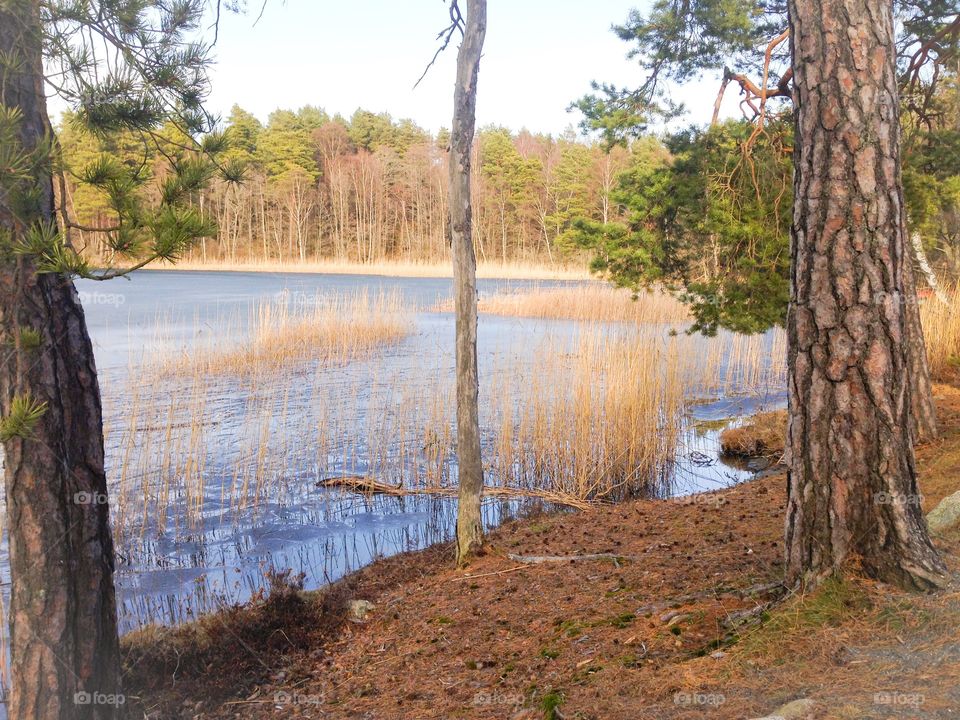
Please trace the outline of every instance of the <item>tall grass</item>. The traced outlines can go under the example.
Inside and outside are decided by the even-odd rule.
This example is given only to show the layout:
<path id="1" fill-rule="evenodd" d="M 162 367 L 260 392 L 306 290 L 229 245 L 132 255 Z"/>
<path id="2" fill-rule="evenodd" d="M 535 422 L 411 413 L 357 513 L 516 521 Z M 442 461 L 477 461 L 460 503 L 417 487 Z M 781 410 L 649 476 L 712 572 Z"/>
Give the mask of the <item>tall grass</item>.
<path id="1" fill-rule="evenodd" d="M 257 260 L 245 262 L 214 261 L 210 262 L 180 261 L 174 265 L 158 263 L 150 268 L 168 270 L 250 272 L 268 272 L 367 275 L 378 275 L 396 277 L 452 277 L 452 265 L 447 263 L 407 260 L 394 260 L 386 259 L 371 263 L 363 263 L 330 259 L 321 261 L 287 262 Z M 479 278 L 502 279 L 559 280 L 585 280 L 591 277 L 585 264 L 539 263 L 513 261 L 504 263 L 479 261 L 476 274 Z"/>
<path id="2" fill-rule="evenodd" d="M 298 314 L 281 304 L 259 306 L 248 318 L 250 345 L 220 349 L 204 348 L 172 365 L 176 371 L 160 384 L 144 380 L 145 374 L 132 369 L 126 385 L 105 384 L 109 473 L 117 501 L 115 515 L 119 536 L 142 535 L 160 526 L 173 533 L 199 524 L 213 503 L 237 511 L 258 507 L 266 497 L 274 500 L 303 487 L 306 479 L 353 472 L 407 488 L 441 490 L 455 485 L 454 406 L 450 357 L 419 357 L 410 371 L 378 357 L 374 348 L 408 326 L 398 299 L 376 297 L 319 303 Z M 786 338 L 781 329 L 760 337 L 721 333 L 715 338 L 675 335 L 655 324 L 584 322 L 573 338 L 560 330 L 533 345 L 522 335 L 481 376 L 481 416 L 488 485 L 592 501 L 655 490 L 668 474 L 684 429 L 684 412 L 691 402 L 725 396 L 783 392 L 786 380 Z M 960 355 L 960 292 L 954 291 L 950 307 L 927 299 L 921 309 L 933 373 L 943 375 Z M 336 362 L 365 357 L 364 363 L 329 372 L 304 373 L 302 367 L 315 355 Z"/>
<path id="3" fill-rule="evenodd" d="M 397 292 L 373 295 L 362 293 L 307 296 L 281 294 L 271 301 L 261 301 L 253 305 L 245 322 L 226 323 L 222 334 L 228 337 L 242 337 L 242 341 L 211 344 L 198 337 L 185 349 L 161 356 L 154 362 L 162 373 L 180 375 L 198 372 L 209 377 L 218 374 L 243 375 L 282 368 L 307 360 L 328 364 L 340 364 L 368 355 L 380 346 L 397 342 L 412 330 L 412 316 Z"/>
<path id="4" fill-rule="evenodd" d="M 373 355 L 359 364 L 305 374 L 297 364 L 253 363 L 241 376 L 208 373 L 204 364 L 194 363 L 161 384 L 145 381 L 142 374 L 130 372 L 129 388 L 106 383 L 108 468 L 117 505 L 115 516 L 120 544 L 154 532 L 187 533 L 210 519 L 212 507 L 230 515 L 293 497 L 322 477 L 357 474 L 411 490 L 445 492 L 455 487 L 454 400 L 450 356 L 417 358 L 406 366 L 396 366 L 394 359 Z M 782 389 L 784 382 L 782 333 L 748 339 L 725 333 L 713 339 L 671 334 L 663 326 L 585 323 L 576 334 L 549 334 L 532 347 L 525 337 L 517 335 L 515 350 L 503 353 L 481 375 L 481 419 L 488 483 L 498 493 L 510 491 L 576 503 L 658 492 L 669 475 L 684 428 L 684 412 L 690 402 L 701 397 Z"/>
<path id="5" fill-rule="evenodd" d="M 687 392 L 700 396 L 720 396 L 763 395 L 783 391 L 786 386 L 786 360 L 787 342 L 786 333 L 779 327 L 764 335 L 744 335 L 722 331 L 716 338 L 708 339 L 686 336 L 682 348 L 682 361 L 685 365 L 684 374 Z"/>
<path id="6" fill-rule="evenodd" d="M 949 303 L 939 302 L 934 295 L 924 299 L 919 307 L 931 374 L 935 379 L 943 379 L 951 369 L 955 369 L 960 361 L 960 283 L 947 292 Z"/>
<path id="7" fill-rule="evenodd" d="M 669 323 L 689 322 L 690 316 L 685 306 L 669 294 L 657 291 L 643 292 L 634 299 L 630 291 L 603 283 L 595 282 L 562 287 L 541 287 L 513 292 L 506 292 L 482 298 L 479 302 L 479 312 L 505 316 L 528 317 L 544 319 L 567 319 L 585 322 Z M 440 310 L 452 310 L 452 301 L 441 304 Z"/>
<path id="8" fill-rule="evenodd" d="M 513 382 L 502 382 L 491 392 L 497 426 L 493 466 L 496 482 L 515 487 L 539 488 L 580 500 L 614 499 L 655 492 L 673 459 L 683 424 L 684 389 L 675 339 L 643 337 L 634 332 L 618 333 L 588 328 L 577 341 L 572 360 L 547 344 L 536 353 L 543 360 L 525 374 L 498 371 L 495 376 Z"/>

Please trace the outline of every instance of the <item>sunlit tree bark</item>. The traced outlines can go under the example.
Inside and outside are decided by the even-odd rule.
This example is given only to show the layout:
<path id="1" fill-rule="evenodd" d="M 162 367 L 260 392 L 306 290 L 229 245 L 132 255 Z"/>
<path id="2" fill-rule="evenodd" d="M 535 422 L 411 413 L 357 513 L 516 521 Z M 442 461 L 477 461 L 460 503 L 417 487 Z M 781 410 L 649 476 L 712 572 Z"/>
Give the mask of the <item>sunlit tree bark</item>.
<path id="1" fill-rule="evenodd" d="M 786 522 L 788 580 L 810 586 L 848 561 L 857 560 L 869 575 L 910 588 L 930 588 L 943 582 L 944 567 L 928 536 L 917 487 L 911 418 L 910 347 L 919 340 L 910 334 L 911 282 L 900 165 L 899 124 L 892 8 L 889 0 L 789 0 L 796 111 L 795 192 L 792 234 L 791 300 L 788 317 L 789 353 L 789 493 Z"/>
<path id="2" fill-rule="evenodd" d="M 32 260 L 11 254 L 9 245 L 0 250 L 0 329 L 4 354 L 0 366 L 0 402 L 5 420 L 4 437 L 7 530 L 12 581 L 9 614 L 11 630 L 12 690 L 6 707 L 10 720 L 119 718 L 120 669 L 113 574 L 113 549 L 106 492 L 100 398 L 92 347 L 74 282 L 59 273 L 38 274 Z M 19 141 L 25 151 L 34 151 L 50 134 L 44 91 L 39 3 L 18 0 L 0 3 L 0 55 L 3 59 L 2 106 L 20 110 Z M 0 230 L 14 240 L 38 223 L 54 223 L 54 194 L 49 169 L 34 177 L 41 195 L 36 211 L 27 216 L 13 210 L 10 195 L 0 192 Z M 11 436 L 9 424 L 26 398 L 40 414 L 33 426 Z"/>
<path id="3" fill-rule="evenodd" d="M 483 482 L 478 402 L 476 261 L 472 237 L 471 154 L 474 131 L 478 73 L 482 49 L 486 31 L 486 0 L 467 0 L 467 15 L 463 38 L 458 55 L 449 165 L 450 175 L 450 229 L 454 268 L 456 332 L 457 440 L 459 495 L 456 537 L 456 562 L 461 565 L 482 545 L 481 497 Z"/>

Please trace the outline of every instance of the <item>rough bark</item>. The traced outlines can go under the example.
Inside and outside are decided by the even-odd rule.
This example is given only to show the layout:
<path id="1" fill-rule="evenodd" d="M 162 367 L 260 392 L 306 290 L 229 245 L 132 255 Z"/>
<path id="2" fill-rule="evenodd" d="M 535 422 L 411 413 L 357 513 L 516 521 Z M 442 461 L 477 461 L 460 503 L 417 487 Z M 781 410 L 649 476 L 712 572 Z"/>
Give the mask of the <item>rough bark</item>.
<path id="1" fill-rule="evenodd" d="M 892 7 L 888 0 L 789 0 L 796 111 L 795 198 L 792 232 L 791 302 L 788 317 L 789 356 L 788 501 L 786 522 L 787 580 L 794 584 L 810 585 L 853 560 L 871 576 L 909 588 L 928 588 L 943 583 L 944 565 L 931 544 L 919 502 L 913 446 L 909 351 L 908 254 L 900 166 L 898 99 L 894 65 Z"/>
<path id="2" fill-rule="evenodd" d="M 459 492 L 456 537 L 456 562 L 461 565 L 482 545 L 481 496 L 483 481 L 478 402 L 476 259 L 472 237 L 471 176 L 471 152 L 474 134 L 477 82 L 480 60 L 486 29 L 486 0 L 467 0 L 467 13 L 463 39 L 458 52 L 449 166 L 450 176 L 449 196 L 450 228 L 453 257 L 456 336 L 457 443 Z"/>
<path id="3" fill-rule="evenodd" d="M 936 439 L 938 435 L 935 407 L 928 361 L 921 319 L 912 256 L 917 249 L 913 247 L 914 252 L 905 251 L 906 258 L 904 262 L 904 298 L 906 314 L 906 324 L 905 331 L 907 359 L 907 377 L 910 385 L 911 411 L 910 415 L 914 437 L 917 442 L 926 442 Z"/>
<path id="4" fill-rule="evenodd" d="M 6 417 L 14 397 L 28 394 L 48 407 L 28 438 L 16 437 L 4 443 L 7 524 L 12 581 L 10 605 L 12 685 L 7 708 L 11 720 L 116 718 L 122 711 L 113 573 L 113 548 L 106 499 L 100 398 L 93 353 L 78 296 L 71 280 L 55 274 L 37 275 L 30 260 L 0 250 L 0 329 L 4 354 L 0 372 L 0 409 Z M 5 74 L 1 92 L 4 105 L 17 107 L 22 111 L 21 142 L 29 151 L 50 129 L 43 89 L 38 3 L 24 0 L 0 5 L 0 53 L 16 55 L 23 63 Z M 36 178 L 44 198 L 43 208 L 32 217 L 15 217 L 5 197 L 0 197 L 0 227 L 16 236 L 27 224 L 53 220 L 52 179 L 47 175 Z M 23 329 L 38 331 L 41 341 L 38 347 L 24 340 Z"/>

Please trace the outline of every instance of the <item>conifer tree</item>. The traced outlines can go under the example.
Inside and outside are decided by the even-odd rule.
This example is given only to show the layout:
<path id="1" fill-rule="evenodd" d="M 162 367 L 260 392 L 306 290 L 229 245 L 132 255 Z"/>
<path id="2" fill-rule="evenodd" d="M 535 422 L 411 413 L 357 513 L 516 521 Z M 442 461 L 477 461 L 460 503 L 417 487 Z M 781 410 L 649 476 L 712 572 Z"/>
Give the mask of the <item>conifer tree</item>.
<path id="1" fill-rule="evenodd" d="M 12 581 L 10 606 L 12 686 L 7 709 L 12 720 L 120 717 L 123 708 L 113 575 L 114 559 L 104 465 L 101 404 L 93 352 L 73 277 L 101 280 L 118 277 L 157 259 L 174 261 L 197 239 L 215 232 L 190 201 L 216 173 L 236 181 L 241 169 L 215 160 L 227 142 L 201 107 L 208 90 L 209 47 L 194 40 L 205 8 L 200 0 L 0 0 L 0 338 L 4 346 L 0 374 L 0 440 L 3 444 L 10 562 Z M 46 93 L 55 92 L 74 111 L 68 122 L 99 138 L 123 136 L 124 152 L 104 152 L 68 168 L 47 113 Z M 96 226 L 87 226 L 72 214 L 65 188 L 68 174 L 102 196 L 107 211 Z M 91 267 L 77 244 L 80 232 L 99 235 L 112 262 L 106 267 Z"/>
<path id="2" fill-rule="evenodd" d="M 872 576 L 912 588 L 929 588 L 943 583 L 944 566 L 929 538 L 919 503 L 913 445 L 916 434 L 933 430 L 928 375 L 906 236 L 906 212 L 901 177 L 900 106 L 924 119 L 943 75 L 936 69 L 959 52 L 960 20 L 955 3 L 944 0 L 854 0 L 791 0 L 784 6 L 720 0 L 657 0 L 647 18 L 635 11 L 617 34 L 637 43 L 633 53 L 649 73 L 636 90 L 604 86 L 578 103 L 588 125 L 614 139 L 633 132 L 653 115 L 674 113 L 664 80 L 685 81 L 706 68 L 724 69 L 718 103 L 728 85 L 740 86 L 743 107 L 756 127 L 745 148 L 766 132 L 771 103 L 794 101 L 794 135 L 791 154 L 795 168 L 791 228 L 790 304 L 787 319 L 789 354 L 788 504 L 786 522 L 787 580 L 810 587 L 854 558 Z"/>

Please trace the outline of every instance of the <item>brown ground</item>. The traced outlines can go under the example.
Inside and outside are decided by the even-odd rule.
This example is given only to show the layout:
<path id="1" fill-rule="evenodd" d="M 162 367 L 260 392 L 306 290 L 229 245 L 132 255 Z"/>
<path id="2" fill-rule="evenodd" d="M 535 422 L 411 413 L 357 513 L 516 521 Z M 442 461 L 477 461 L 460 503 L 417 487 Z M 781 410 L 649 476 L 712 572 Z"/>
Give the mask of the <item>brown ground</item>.
<path id="1" fill-rule="evenodd" d="M 952 586 L 934 595 L 909 595 L 855 576 L 828 582 L 812 596 L 789 598 L 764 612 L 754 612 L 773 597 L 755 588 L 780 579 L 784 479 L 781 474 L 687 501 L 639 501 L 583 512 L 537 517 L 510 523 L 490 535 L 487 554 L 464 572 L 450 567 L 451 550 L 445 546 L 378 562 L 325 592 L 304 594 L 282 589 L 253 606 L 206 619 L 188 628 L 147 632 L 126 639 L 129 701 L 149 717 L 244 718 L 562 718 L 619 719 L 748 718 L 763 715 L 798 696 L 816 699 L 820 718 L 960 718 L 960 532 L 938 540 L 954 577 Z M 960 486 L 960 389 L 937 386 L 943 439 L 917 451 L 926 510 Z M 572 555 L 604 552 L 618 557 L 578 562 L 523 564 L 508 555 Z M 344 605 L 349 598 L 371 599 L 377 606 L 363 623 L 347 621 Z"/>

